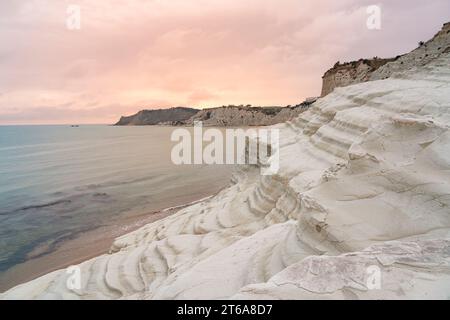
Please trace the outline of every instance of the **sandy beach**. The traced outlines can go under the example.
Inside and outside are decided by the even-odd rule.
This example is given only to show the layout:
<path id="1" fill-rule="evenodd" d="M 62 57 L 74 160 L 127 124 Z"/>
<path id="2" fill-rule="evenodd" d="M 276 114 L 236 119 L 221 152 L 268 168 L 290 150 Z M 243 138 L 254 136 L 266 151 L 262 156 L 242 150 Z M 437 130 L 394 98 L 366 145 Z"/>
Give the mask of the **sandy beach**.
<path id="1" fill-rule="evenodd" d="M 36 249 L 32 253 L 35 257 L 28 260 L 4 272 L 0 280 L 0 292 L 4 292 L 13 287 L 32 280 L 56 270 L 66 268 L 72 265 L 76 265 L 97 256 L 108 253 L 115 238 L 136 230 L 145 225 L 169 216 L 188 206 L 207 199 L 217 193 L 221 189 L 217 190 L 212 189 L 210 193 L 200 193 L 196 195 L 182 198 L 185 202 L 160 210 L 135 214 L 129 214 L 133 217 L 123 219 L 122 224 L 118 225 L 101 227 L 94 230 L 83 233 L 72 239 L 67 239 L 63 241 L 50 253 L 39 255 L 39 251 L 46 251 L 48 248 L 41 247 Z"/>

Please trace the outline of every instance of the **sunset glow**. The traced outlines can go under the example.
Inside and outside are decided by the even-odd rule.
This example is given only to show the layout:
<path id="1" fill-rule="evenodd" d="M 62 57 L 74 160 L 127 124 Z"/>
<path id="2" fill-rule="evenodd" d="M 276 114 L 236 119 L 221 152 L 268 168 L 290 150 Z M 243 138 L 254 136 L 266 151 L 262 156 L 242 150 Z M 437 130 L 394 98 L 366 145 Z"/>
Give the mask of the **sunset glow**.
<path id="1" fill-rule="evenodd" d="M 372 1 L 351 0 L 339 1 L 315 0 L 251 0 L 239 1 L 217 0 L 105 0 L 89 1 L 22 0 L 18 1 L 1 1 L 0 7 L 0 124 L 97 123 L 113 123 L 122 115 L 134 113 L 143 108 L 165 108 L 173 106 L 212 107 L 228 104 L 283 105 L 300 103 L 305 97 L 320 95 L 321 75 L 337 61 L 347 61 L 376 55 L 386 57 L 406 52 L 417 46 L 418 41 L 430 38 L 448 18 L 450 4 L 448 0 L 428 1 L 410 0 L 407 7 L 404 1 L 378 1 L 383 11 L 382 30 L 368 30 L 366 26 L 366 8 Z M 81 30 L 68 30 L 66 26 L 67 8 L 71 3 L 81 7 Z"/>

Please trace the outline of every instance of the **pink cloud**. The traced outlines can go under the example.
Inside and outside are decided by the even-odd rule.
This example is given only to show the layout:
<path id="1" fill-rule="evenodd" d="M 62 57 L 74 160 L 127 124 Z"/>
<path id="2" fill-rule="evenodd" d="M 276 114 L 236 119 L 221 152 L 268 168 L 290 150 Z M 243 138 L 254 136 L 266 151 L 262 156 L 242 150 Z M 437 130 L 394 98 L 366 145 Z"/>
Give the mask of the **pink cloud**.
<path id="1" fill-rule="evenodd" d="M 400 0 L 378 0 L 382 8 L 383 28 L 379 31 L 369 31 L 365 26 L 367 16 L 365 10 L 373 1 L 347 0 L 342 1 L 322 0 L 250 0 L 240 1 L 218 0 L 129 0 L 89 1 L 26 0 L 0 2 L 0 37 L 5 40 L 0 43 L 0 123 L 53 122 L 112 122 L 121 115 L 133 113 L 144 107 L 153 108 L 183 105 L 204 107 L 235 103 L 259 105 L 284 105 L 297 103 L 306 97 L 320 94 L 321 76 L 334 62 L 373 56 L 392 56 L 411 50 L 419 40 L 425 40 L 433 35 L 446 20 L 450 7 L 448 0 L 438 0 L 431 2 Z M 68 31 L 65 26 L 67 4 L 78 4 L 82 10 L 82 28 L 78 31 Z M 419 19 L 421 28 L 415 26 Z"/>

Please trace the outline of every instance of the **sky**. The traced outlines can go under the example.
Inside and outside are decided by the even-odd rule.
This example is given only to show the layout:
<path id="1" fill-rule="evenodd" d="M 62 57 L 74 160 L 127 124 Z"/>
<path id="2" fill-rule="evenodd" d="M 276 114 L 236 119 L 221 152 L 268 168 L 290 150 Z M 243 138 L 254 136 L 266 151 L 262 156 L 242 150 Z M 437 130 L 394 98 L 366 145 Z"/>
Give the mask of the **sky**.
<path id="1" fill-rule="evenodd" d="M 450 21 L 450 0 L 373 0 L 143 0 L 1 0 L 0 6 L 0 124 L 56 124 L 115 123 L 121 115 L 130 115 L 140 110 L 185 106 L 202 108 L 233 104 L 270 105 L 292 105 L 302 102 L 304 98 L 320 95 L 323 73 L 338 61 L 344 62 L 373 56 L 390 57 L 410 51 L 422 40 L 426 41 L 439 31 L 443 23 Z M 367 8 L 376 4 L 381 10 L 381 29 L 369 29 Z M 73 6 L 80 9 L 80 29 L 69 23 L 77 16 Z"/>

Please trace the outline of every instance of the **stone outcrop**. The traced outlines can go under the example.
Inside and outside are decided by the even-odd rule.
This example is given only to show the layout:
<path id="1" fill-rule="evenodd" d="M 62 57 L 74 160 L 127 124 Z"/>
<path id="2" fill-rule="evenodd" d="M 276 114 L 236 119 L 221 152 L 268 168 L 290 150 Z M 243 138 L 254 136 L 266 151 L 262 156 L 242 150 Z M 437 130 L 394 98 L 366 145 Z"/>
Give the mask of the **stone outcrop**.
<path id="1" fill-rule="evenodd" d="M 306 110 L 315 100 L 311 100 L 295 106 L 279 107 L 262 107 L 240 106 L 227 106 L 216 108 L 205 109 L 200 111 L 190 119 L 186 121 L 186 125 L 192 125 L 196 121 L 202 121 L 204 126 L 257 126 L 264 126 L 284 122 L 293 119 Z"/>
<path id="2" fill-rule="evenodd" d="M 446 23 L 438 33 L 429 41 L 419 43 L 419 47 L 406 55 L 398 56 L 394 58 L 384 59 L 377 58 L 371 59 L 361 59 L 357 61 L 342 63 L 336 63 L 334 67 L 328 70 L 324 75 L 321 95 L 322 97 L 330 93 L 337 87 L 342 87 L 367 81 L 387 79 L 398 74 L 402 75 L 407 70 L 424 66 L 443 55 L 450 52 L 450 23 Z"/>
<path id="3" fill-rule="evenodd" d="M 361 59 L 357 61 L 342 63 L 338 62 L 330 69 L 326 72 L 322 78 L 323 80 L 321 96 L 323 97 L 331 92 L 337 87 L 343 87 L 354 84 L 367 81 L 369 80 L 373 72 L 388 62 L 393 61 L 398 58 L 388 59 L 372 58 L 374 59 Z"/>

